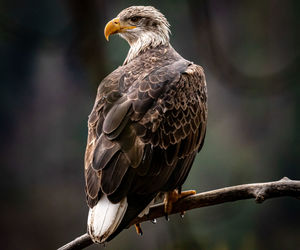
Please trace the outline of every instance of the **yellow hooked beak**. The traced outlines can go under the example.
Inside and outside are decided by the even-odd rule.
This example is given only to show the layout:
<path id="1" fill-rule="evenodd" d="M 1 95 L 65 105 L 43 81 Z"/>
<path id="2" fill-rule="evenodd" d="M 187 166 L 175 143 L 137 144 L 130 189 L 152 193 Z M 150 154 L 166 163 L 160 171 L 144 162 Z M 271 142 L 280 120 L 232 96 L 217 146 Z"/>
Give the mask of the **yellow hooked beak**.
<path id="1" fill-rule="evenodd" d="M 133 29 L 137 27 L 135 26 L 130 26 L 122 25 L 120 22 L 119 18 L 115 18 L 107 23 L 104 30 L 104 34 L 107 41 L 109 40 L 109 36 L 113 34 L 123 32 L 123 31 L 129 29 Z"/>

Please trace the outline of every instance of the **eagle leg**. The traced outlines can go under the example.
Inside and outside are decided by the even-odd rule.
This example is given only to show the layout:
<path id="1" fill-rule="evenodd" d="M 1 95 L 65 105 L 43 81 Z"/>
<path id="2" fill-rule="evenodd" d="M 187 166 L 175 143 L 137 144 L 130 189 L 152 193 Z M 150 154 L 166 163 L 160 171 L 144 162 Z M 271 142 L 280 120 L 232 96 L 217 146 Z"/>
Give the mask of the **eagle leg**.
<path id="1" fill-rule="evenodd" d="M 135 224 L 136 233 L 141 236 L 143 235 L 143 233 L 140 223 L 136 223 L 138 224 Z"/>
<path id="2" fill-rule="evenodd" d="M 197 193 L 196 192 L 195 190 L 191 190 L 183 191 L 180 190 L 180 194 L 177 189 L 175 189 L 171 191 L 165 193 L 164 204 L 164 211 L 167 219 L 167 215 L 171 214 L 172 209 L 173 207 L 173 203 L 177 202 L 178 200 L 187 196 L 193 195 Z M 182 211 L 181 214 L 184 214 L 184 211 Z"/>

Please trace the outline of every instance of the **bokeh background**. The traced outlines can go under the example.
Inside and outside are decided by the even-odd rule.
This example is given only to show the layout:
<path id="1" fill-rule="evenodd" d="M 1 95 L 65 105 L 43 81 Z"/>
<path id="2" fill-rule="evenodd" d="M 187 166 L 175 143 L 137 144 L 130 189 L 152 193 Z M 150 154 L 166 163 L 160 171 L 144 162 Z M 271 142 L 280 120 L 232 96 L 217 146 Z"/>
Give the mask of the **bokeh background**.
<path id="1" fill-rule="evenodd" d="M 299 41 L 300 1 L 261 1 L 210 1 L 206 0 L 190 1 L 110 1 L 91 0 L 87 1 L 33 0 L 21 1 L 9 0 L 0 2 L 0 7 L 1 133 L 1 180 L 0 233 L 2 249 L 55 249 L 85 232 L 88 209 L 85 202 L 83 170 L 83 160 L 87 131 L 87 117 L 93 105 L 97 87 L 101 79 L 122 63 L 128 51 L 128 44 L 115 35 L 107 44 L 102 32 L 105 24 L 123 9 L 132 5 L 153 5 L 164 13 L 171 24 L 171 43 L 176 50 L 186 58 L 204 67 L 208 83 L 209 99 L 209 120 L 205 146 L 197 158 L 184 187 L 204 191 L 239 184 L 277 180 L 285 176 L 294 179 L 300 179 L 300 159 L 299 134 L 300 128 Z M 252 200 L 221 205 L 189 211 L 183 220 L 178 215 L 172 216 L 169 223 L 160 218 L 156 225 L 147 222 L 142 224 L 144 237 L 137 236 L 133 228 L 124 231 L 104 249 L 210 249 L 214 250 L 243 249 L 300 249 L 300 201 L 292 198 L 278 198 L 258 205 Z M 99 249 L 101 246 L 93 246 L 88 249 Z"/>

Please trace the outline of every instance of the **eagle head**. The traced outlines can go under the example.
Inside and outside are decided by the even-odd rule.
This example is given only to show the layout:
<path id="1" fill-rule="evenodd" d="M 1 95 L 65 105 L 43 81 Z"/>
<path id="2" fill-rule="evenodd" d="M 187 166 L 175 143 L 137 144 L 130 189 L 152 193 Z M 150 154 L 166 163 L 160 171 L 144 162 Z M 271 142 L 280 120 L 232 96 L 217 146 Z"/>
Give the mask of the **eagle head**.
<path id="1" fill-rule="evenodd" d="M 170 25 L 164 15 L 159 11 L 155 8 L 151 6 L 132 6 L 125 9 L 118 14 L 117 17 L 108 22 L 104 30 L 104 35 L 108 41 L 110 35 L 114 34 L 118 34 L 128 42 L 131 48 L 125 61 L 127 62 L 134 58 L 141 51 L 149 47 L 153 48 L 162 45 L 168 45 L 169 41 Z"/>

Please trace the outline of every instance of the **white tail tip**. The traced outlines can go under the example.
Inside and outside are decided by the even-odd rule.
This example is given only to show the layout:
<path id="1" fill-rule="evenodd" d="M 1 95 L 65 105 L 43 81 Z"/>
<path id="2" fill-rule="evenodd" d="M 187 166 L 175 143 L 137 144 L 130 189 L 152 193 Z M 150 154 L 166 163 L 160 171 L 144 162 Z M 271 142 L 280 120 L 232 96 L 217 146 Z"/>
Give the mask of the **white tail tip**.
<path id="1" fill-rule="evenodd" d="M 110 235 L 116 230 L 120 223 L 127 209 L 128 204 L 126 196 L 120 203 L 114 204 L 108 200 L 107 196 L 104 194 L 98 202 L 97 205 L 90 209 L 88 217 L 88 232 L 92 239 L 96 243 L 101 243 L 105 242 Z"/>

